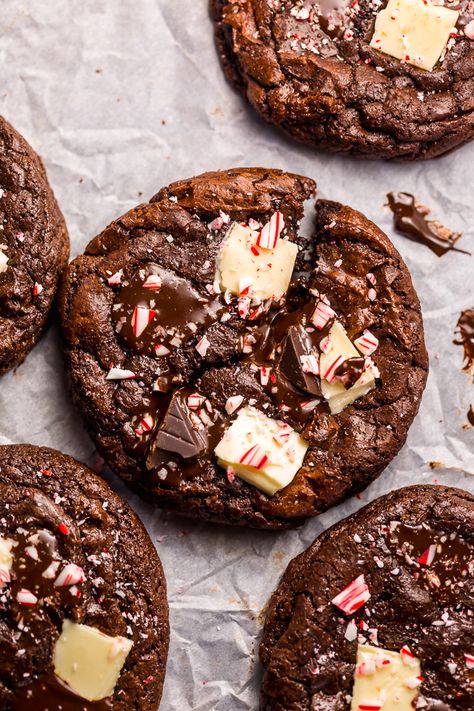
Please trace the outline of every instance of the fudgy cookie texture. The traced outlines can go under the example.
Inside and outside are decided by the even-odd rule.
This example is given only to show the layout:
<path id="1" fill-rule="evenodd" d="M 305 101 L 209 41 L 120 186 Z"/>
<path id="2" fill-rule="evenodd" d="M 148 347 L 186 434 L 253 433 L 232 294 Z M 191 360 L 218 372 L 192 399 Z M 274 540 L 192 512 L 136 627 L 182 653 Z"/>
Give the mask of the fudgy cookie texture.
<path id="1" fill-rule="evenodd" d="M 2 228 L 0 238 L 0 375 L 21 363 L 38 340 L 44 328 L 58 286 L 60 273 L 67 263 L 69 254 L 69 242 L 65 222 L 49 185 L 42 161 L 25 140 L 6 120 L 0 117 L 0 222 Z"/>
<path id="2" fill-rule="evenodd" d="M 261 702 L 261 711 L 358 711 L 362 709 L 422 709 L 426 711 L 456 711 L 472 709 L 474 700 L 474 635 L 472 621 L 474 598 L 474 496 L 461 490 L 437 486 L 413 486 L 382 497 L 323 533 L 306 551 L 292 561 L 270 603 L 260 653 L 265 672 Z M 388 673 L 389 683 L 383 692 L 384 673 Z"/>
<path id="3" fill-rule="evenodd" d="M 206 174 L 165 187 L 149 203 L 138 206 L 106 228 L 67 269 L 61 290 L 60 305 L 73 397 L 98 448 L 113 470 L 150 502 L 200 518 L 232 524 L 277 528 L 297 525 L 365 487 L 376 478 L 402 446 L 419 405 L 428 368 L 419 303 L 405 264 L 387 237 L 366 217 L 346 206 L 323 200 L 316 201 L 311 235 L 304 237 L 299 229 L 305 202 L 316 191 L 310 179 L 275 170 L 242 168 Z M 327 347 L 335 314 L 352 340 L 369 329 L 379 347 L 373 356 L 378 374 L 365 395 L 335 414 L 322 395 L 315 369 L 319 368 L 319 347 Z M 256 284 L 260 273 L 275 273 L 278 250 L 285 251 L 277 275 L 287 269 L 290 282 L 280 300 L 248 298 L 248 253 L 263 261 L 253 277 Z M 228 447 L 217 462 L 214 451 L 221 438 L 237 436 L 250 419 L 264 440 L 275 426 L 272 443 L 258 442 L 244 450 L 236 467 L 225 465 Z M 242 233 L 258 240 L 243 247 L 234 241 L 226 259 L 243 258 L 237 297 L 219 286 L 219 268 L 225 282 L 224 247 Z M 352 357 L 347 372 L 338 371 L 340 379 L 352 384 L 370 362 Z M 275 251 L 259 246 L 268 243 L 268 226 L 286 225 Z M 330 312 L 316 330 L 310 321 L 315 308 Z M 294 271 L 286 256 L 290 248 L 298 252 Z M 262 476 L 277 477 L 269 483 L 254 480 Z M 296 457 L 305 455 L 301 467 Z"/>
<path id="4" fill-rule="evenodd" d="M 412 160 L 430 158 L 446 152 L 472 139 L 474 132 L 473 96 L 474 76 L 474 14 L 467 0 L 456 3 L 443 3 L 449 8 L 460 9 L 459 17 L 443 54 L 433 69 L 428 71 L 379 51 L 378 45 L 371 46 L 376 17 L 388 2 L 350 2 L 343 0 L 322 0 L 318 3 L 308 0 L 210 0 L 211 12 L 215 27 L 218 49 L 227 77 L 267 122 L 278 126 L 296 139 L 333 151 L 349 151 L 362 157 Z M 412 53 L 417 49 L 407 37 Z M 394 21 L 399 10 L 395 8 Z"/>
<path id="5" fill-rule="evenodd" d="M 54 711 L 155 710 L 161 697 L 169 637 L 166 586 L 160 561 L 143 526 L 131 509 L 95 474 L 71 458 L 53 450 L 26 445 L 0 446 L 0 708 L 4 711 Z"/>

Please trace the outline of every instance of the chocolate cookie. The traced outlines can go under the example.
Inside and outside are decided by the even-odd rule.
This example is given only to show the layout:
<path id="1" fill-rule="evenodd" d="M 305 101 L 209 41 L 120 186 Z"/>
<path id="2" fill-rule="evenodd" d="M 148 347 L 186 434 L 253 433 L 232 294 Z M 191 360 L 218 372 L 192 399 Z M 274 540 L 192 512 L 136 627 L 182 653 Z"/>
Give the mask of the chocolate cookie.
<path id="1" fill-rule="evenodd" d="M 474 496 L 461 490 L 437 486 L 412 486 L 382 497 L 323 533 L 306 551 L 292 561 L 271 600 L 260 650 L 261 660 L 266 669 L 261 700 L 261 711 L 411 711 L 415 708 L 425 711 L 467 711 L 474 706 L 474 632 L 472 622 L 474 598 Z"/>
<path id="2" fill-rule="evenodd" d="M 61 314 L 74 399 L 97 446 L 112 468 L 148 501 L 201 518 L 234 524 L 278 528 L 297 525 L 363 488 L 378 475 L 403 445 L 425 384 L 428 367 L 419 304 L 404 262 L 386 236 L 360 213 L 334 202 L 317 201 L 312 235 L 306 238 L 298 231 L 304 203 L 316 189 L 313 180 L 275 170 L 239 169 L 206 174 L 165 187 L 147 204 L 140 205 L 107 227 L 67 269 L 61 291 Z"/>
<path id="3" fill-rule="evenodd" d="M 468 0 L 431 4 L 416 0 L 385 0 L 373 3 L 342 0 L 210 0 L 219 51 L 226 75 L 266 121 L 280 127 L 295 138 L 332 151 L 349 151 L 368 158 L 426 159 L 444 153 L 471 139 L 474 134 L 472 87 L 474 80 L 474 12 Z"/>
<path id="4" fill-rule="evenodd" d="M 165 580 L 159 559 L 143 526 L 131 509 L 98 477 L 78 462 L 54 450 L 26 445 L 0 446 L 0 708 L 4 711 L 84 711 L 129 710 L 155 711 L 161 697 L 169 637 Z"/>
<path id="5" fill-rule="evenodd" d="M 44 328 L 58 285 L 60 273 L 67 263 L 69 254 L 69 242 L 65 223 L 48 182 L 42 161 L 28 144 L 12 127 L 6 120 L 0 117 L 0 223 L 2 227 L 0 238 L 0 375 L 20 364 L 38 340 Z"/>

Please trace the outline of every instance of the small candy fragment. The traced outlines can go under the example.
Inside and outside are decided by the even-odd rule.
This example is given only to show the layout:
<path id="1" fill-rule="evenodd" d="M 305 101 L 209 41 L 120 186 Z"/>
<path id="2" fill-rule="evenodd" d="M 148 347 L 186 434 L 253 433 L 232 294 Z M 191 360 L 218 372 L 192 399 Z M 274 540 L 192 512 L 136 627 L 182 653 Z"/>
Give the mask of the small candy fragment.
<path id="1" fill-rule="evenodd" d="M 2 251 L 0 249 L 0 274 L 6 271 L 8 264 L 9 259 L 6 254 Z"/>
<path id="2" fill-rule="evenodd" d="M 313 314 L 311 318 L 312 323 L 321 331 L 335 315 L 335 313 L 331 307 L 323 301 L 319 301 Z"/>
<path id="3" fill-rule="evenodd" d="M 23 588 L 18 591 L 16 597 L 17 602 L 22 605 L 28 607 L 32 607 L 36 605 L 38 601 L 38 598 L 32 592 L 28 590 Z"/>
<path id="4" fill-rule="evenodd" d="M 170 353 L 170 351 L 167 347 L 162 344 L 159 344 L 155 346 L 155 353 L 157 357 L 164 357 Z"/>
<path id="5" fill-rule="evenodd" d="M 474 654 L 470 654 L 466 653 L 464 655 L 466 663 L 467 668 L 470 670 L 474 669 Z"/>
<path id="6" fill-rule="evenodd" d="M 39 283 L 35 282 L 33 290 L 33 296 L 35 297 L 39 296 L 42 292 L 43 290 L 43 286 Z"/>
<path id="7" fill-rule="evenodd" d="M 132 317 L 132 326 L 134 335 L 137 339 L 140 337 L 147 327 L 156 316 L 156 311 L 142 306 L 137 306 L 134 310 Z"/>
<path id="8" fill-rule="evenodd" d="M 75 564 L 71 563 L 66 565 L 55 580 L 54 585 L 55 587 L 70 586 L 80 584 L 85 581 L 85 575 L 83 569 Z"/>
<path id="9" fill-rule="evenodd" d="M 162 285 L 162 280 L 160 276 L 156 274 L 151 274 L 153 275 L 148 276 L 146 280 L 144 281 L 143 286 L 145 288 L 155 290 L 159 290 Z"/>
<path id="10" fill-rule="evenodd" d="M 117 286 L 121 284 L 122 283 L 123 271 L 121 268 L 120 270 L 108 278 L 108 282 L 109 286 Z"/>
<path id="11" fill-rule="evenodd" d="M 196 349 L 200 355 L 204 358 L 206 356 L 208 349 L 211 345 L 209 339 L 205 336 L 203 336 L 196 345 Z"/>
<path id="12" fill-rule="evenodd" d="M 117 368 L 112 367 L 106 377 L 106 380 L 111 380 L 109 381 L 115 380 L 132 379 L 136 377 L 135 373 L 129 370 Z"/>
<path id="13" fill-rule="evenodd" d="M 274 249 L 276 246 L 281 233 L 285 224 L 283 215 L 279 212 L 275 212 L 270 219 L 270 221 L 264 225 L 257 239 L 256 244 L 260 247 L 266 249 Z"/>
<path id="14" fill-rule="evenodd" d="M 69 620 L 64 620 L 61 634 L 55 645 L 53 658 L 55 674 L 63 681 L 79 696 L 90 701 L 97 701 L 112 695 L 127 657 L 133 645 L 132 641 L 123 637 L 111 637 L 90 626 L 75 623 Z"/>
<path id="15" fill-rule="evenodd" d="M 369 330 L 365 330 L 363 334 L 354 340 L 354 344 L 359 351 L 364 355 L 369 356 L 373 354 L 378 347 L 379 341 Z"/>
<path id="16" fill-rule="evenodd" d="M 235 395 L 237 396 L 232 396 L 227 399 L 225 406 L 226 412 L 230 415 L 234 413 L 242 404 L 244 400 L 243 396 L 239 395 Z"/>
<path id="17" fill-rule="evenodd" d="M 198 393 L 193 393 L 187 397 L 187 403 L 188 407 L 192 410 L 197 410 L 201 408 L 204 403 L 206 398 Z"/>
<path id="18" fill-rule="evenodd" d="M 418 561 L 421 565 L 430 566 L 435 558 L 437 546 L 433 544 L 428 547 L 428 549 L 419 557 Z"/>
<path id="19" fill-rule="evenodd" d="M 352 614 L 365 604 L 369 600 L 371 596 L 363 574 L 362 574 L 351 583 L 340 593 L 331 602 L 340 609 L 347 615 Z"/>
<path id="20" fill-rule="evenodd" d="M 408 646 L 404 645 L 400 651 L 401 658 L 403 663 L 407 666 L 411 666 L 411 667 L 415 666 L 417 662 L 416 658 L 411 651 Z"/>

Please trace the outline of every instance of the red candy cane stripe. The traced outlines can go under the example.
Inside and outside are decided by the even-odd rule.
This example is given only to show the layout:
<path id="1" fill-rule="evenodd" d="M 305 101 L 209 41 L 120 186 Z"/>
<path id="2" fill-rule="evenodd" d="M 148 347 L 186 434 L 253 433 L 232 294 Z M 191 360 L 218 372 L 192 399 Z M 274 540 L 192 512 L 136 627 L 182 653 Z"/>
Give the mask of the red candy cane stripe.
<path id="1" fill-rule="evenodd" d="M 346 360 L 343 355 L 338 355 L 331 363 L 327 370 L 322 376 L 325 380 L 326 379 L 330 384 L 334 379 L 335 372 L 339 365 L 340 365 Z"/>
<path id="2" fill-rule="evenodd" d="M 260 446 L 261 445 L 256 444 L 244 453 L 244 454 L 239 461 L 241 464 L 245 464 L 253 467 L 257 469 L 261 469 L 265 466 L 268 461 L 268 457 Z"/>
<path id="3" fill-rule="evenodd" d="M 155 346 L 155 352 L 158 358 L 159 357 L 163 357 L 169 354 L 171 352 L 170 351 L 167 347 L 162 344 L 159 344 Z"/>
<path id="4" fill-rule="evenodd" d="M 261 367 L 260 370 L 260 381 L 262 385 L 263 386 L 269 385 L 268 384 L 270 377 L 270 373 L 271 369 L 267 367 Z"/>
<path id="5" fill-rule="evenodd" d="M 187 404 L 190 409 L 194 410 L 198 410 L 204 403 L 205 397 L 198 393 L 194 393 L 189 395 L 187 399 Z"/>
<path id="6" fill-rule="evenodd" d="M 143 287 L 149 289 L 158 290 L 161 288 L 162 284 L 162 280 L 160 276 L 155 274 L 151 274 L 145 281 L 144 280 Z"/>
<path id="7" fill-rule="evenodd" d="M 11 582 L 11 578 L 10 573 L 6 566 L 0 565 L 0 589 L 1 589 L 7 584 Z"/>
<path id="8" fill-rule="evenodd" d="M 426 566 L 430 566 L 435 558 L 437 546 L 433 544 L 428 547 L 428 548 L 422 555 L 418 560 L 418 564 L 419 563 Z"/>
<path id="9" fill-rule="evenodd" d="M 244 319 L 248 316 L 250 308 L 251 303 L 251 299 L 247 296 L 240 296 L 238 300 L 238 311 L 240 318 Z"/>
<path id="10" fill-rule="evenodd" d="M 284 424 L 279 431 L 273 434 L 273 439 L 279 446 L 283 446 L 288 443 L 291 434 L 293 430 L 288 424 Z"/>
<path id="11" fill-rule="evenodd" d="M 33 292 L 33 296 L 35 297 L 39 296 L 42 292 L 43 290 L 43 286 L 40 284 L 36 282 L 34 285 Z"/>
<path id="12" fill-rule="evenodd" d="M 66 565 L 55 580 L 54 585 L 56 587 L 70 586 L 80 584 L 85 581 L 85 575 L 83 569 L 75 564 L 71 563 Z"/>
<path id="13" fill-rule="evenodd" d="M 375 286 L 377 282 L 377 280 L 374 274 L 370 272 L 366 274 L 366 277 L 367 279 L 372 286 Z"/>
<path id="14" fill-rule="evenodd" d="M 466 663 L 467 668 L 471 670 L 472 669 L 474 669 L 474 654 L 465 653 L 464 655 Z"/>
<path id="15" fill-rule="evenodd" d="M 32 607 L 36 605 L 39 599 L 30 591 L 26 589 L 22 589 L 17 592 L 16 599 L 19 604 L 29 607 Z"/>
<path id="16" fill-rule="evenodd" d="M 367 584 L 366 586 L 364 575 L 360 575 L 332 600 L 332 603 L 340 609 L 347 615 L 352 614 L 367 602 L 371 597 Z"/>
<path id="17" fill-rule="evenodd" d="M 404 645 L 400 651 L 400 653 L 402 660 L 403 664 L 407 665 L 408 666 L 414 666 L 416 663 L 416 659 L 415 657 L 407 645 Z"/>
<path id="18" fill-rule="evenodd" d="M 154 318 L 156 314 L 155 310 L 145 307 L 137 306 L 134 310 L 132 317 L 132 326 L 134 335 L 137 339 L 141 336 L 144 331 Z"/>
<path id="19" fill-rule="evenodd" d="M 252 285 L 252 279 L 248 277 L 242 277 L 239 281 L 239 296 L 243 296 L 248 295 L 249 292 Z"/>
<path id="20" fill-rule="evenodd" d="M 154 421 L 152 416 L 150 415 L 146 415 L 141 419 L 140 424 L 141 428 L 142 427 L 144 431 L 150 431 L 153 427 Z"/>
<path id="21" fill-rule="evenodd" d="M 320 368 L 319 359 L 313 353 L 308 355 L 302 355 L 300 358 L 302 364 L 302 368 L 303 372 L 318 375 L 320 374 Z"/>
<path id="22" fill-rule="evenodd" d="M 357 705 L 360 711 L 379 711 L 383 708 L 384 702 L 380 700 L 376 700 L 372 701 L 366 700 Z"/>
<path id="23" fill-rule="evenodd" d="M 278 212 L 273 214 L 268 223 L 264 225 L 257 239 L 256 244 L 260 247 L 266 249 L 274 249 L 276 246 L 281 233 L 285 225 L 282 213 Z"/>
<path id="24" fill-rule="evenodd" d="M 321 330 L 326 326 L 330 319 L 335 316 L 335 312 L 324 301 L 319 301 L 313 314 L 311 320 L 315 327 Z"/>
<path id="25" fill-rule="evenodd" d="M 354 340 L 354 344 L 361 353 L 368 356 L 375 352 L 379 345 L 379 341 L 370 331 L 366 330 L 363 335 Z"/>

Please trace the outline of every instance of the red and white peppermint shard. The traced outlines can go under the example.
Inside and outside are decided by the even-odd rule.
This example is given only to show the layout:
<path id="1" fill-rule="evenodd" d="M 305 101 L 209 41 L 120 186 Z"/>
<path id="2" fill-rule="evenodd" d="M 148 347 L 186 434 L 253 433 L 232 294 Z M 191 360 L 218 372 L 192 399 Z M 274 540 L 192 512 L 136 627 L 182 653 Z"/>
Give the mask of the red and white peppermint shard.
<path id="1" fill-rule="evenodd" d="M 167 347 L 162 344 L 159 344 L 155 346 L 155 352 L 158 358 L 159 357 L 163 357 L 169 354 L 171 352 L 170 351 Z"/>
<path id="2" fill-rule="evenodd" d="M 363 574 L 362 574 L 351 583 L 340 593 L 331 602 L 340 609 L 347 615 L 352 614 L 365 604 L 369 600 L 371 596 Z"/>
<path id="3" fill-rule="evenodd" d="M 240 296 L 238 300 L 238 311 L 240 318 L 244 319 L 248 316 L 250 309 L 251 303 L 251 299 L 247 296 Z"/>
<path id="4" fill-rule="evenodd" d="M 315 375 L 320 375 L 319 359 L 313 354 L 308 355 L 302 355 L 300 358 L 303 372 Z"/>
<path id="5" fill-rule="evenodd" d="M 361 711 L 380 711 L 383 707 L 385 701 L 379 700 L 365 700 L 358 704 L 358 708 Z"/>
<path id="6" fill-rule="evenodd" d="M 237 396 L 232 396 L 228 398 L 226 402 L 225 407 L 226 412 L 230 415 L 234 413 L 242 404 L 244 400 L 243 396 L 239 395 L 235 395 Z"/>
<path id="7" fill-rule="evenodd" d="M 242 464 L 253 467 L 257 469 L 262 469 L 266 465 L 268 461 L 268 457 L 260 445 L 256 444 L 244 453 L 239 461 Z"/>
<path id="8" fill-rule="evenodd" d="M 421 675 L 411 677 L 405 680 L 405 685 L 410 689 L 415 689 L 417 688 L 423 683 L 424 679 Z"/>
<path id="9" fill-rule="evenodd" d="M 363 354 L 369 356 L 377 349 L 379 345 L 379 341 L 370 331 L 366 330 L 363 335 L 354 340 L 354 344 L 359 351 Z"/>
<path id="10" fill-rule="evenodd" d="M 39 599 L 30 591 L 26 589 L 22 589 L 17 592 L 16 599 L 19 604 L 29 607 L 32 607 L 36 605 Z"/>
<path id="11" fill-rule="evenodd" d="M 153 427 L 154 421 L 152 416 L 150 415 L 145 415 L 140 421 L 140 426 L 143 430 L 144 431 L 150 431 Z"/>
<path id="12" fill-rule="evenodd" d="M 188 407 L 192 410 L 197 410 L 202 407 L 206 398 L 198 393 L 193 393 L 187 397 L 187 403 Z"/>
<path id="13" fill-rule="evenodd" d="M 311 318 L 312 322 L 317 329 L 322 330 L 327 324 L 335 315 L 334 310 L 323 301 L 319 301 L 313 314 Z"/>
<path id="14" fill-rule="evenodd" d="M 474 654 L 465 653 L 464 655 L 466 663 L 467 668 L 470 670 L 474 669 Z"/>
<path id="15" fill-rule="evenodd" d="M 252 285 L 252 279 L 248 277 L 243 277 L 239 279 L 239 296 L 244 296 L 248 295 L 249 292 Z"/>
<path id="16" fill-rule="evenodd" d="M 329 366 L 324 373 L 321 374 L 323 378 L 327 380 L 330 384 L 334 380 L 335 372 L 340 365 L 346 360 L 343 355 L 339 355 L 333 359 Z"/>
<path id="17" fill-rule="evenodd" d="M 0 590 L 7 584 L 11 582 L 11 578 L 10 573 L 7 567 L 2 565 L 0 565 Z"/>
<path id="18" fill-rule="evenodd" d="M 437 545 L 433 544 L 428 547 L 428 548 L 417 561 L 422 565 L 429 566 L 433 563 L 436 553 Z"/>
<path id="19" fill-rule="evenodd" d="M 260 381 L 262 386 L 264 386 L 268 385 L 271 369 L 267 367 L 262 366 L 260 369 Z"/>
<path id="20" fill-rule="evenodd" d="M 43 286 L 40 284 L 36 282 L 34 285 L 33 292 L 33 296 L 35 297 L 39 295 L 40 295 L 43 290 Z"/>
<path id="21" fill-rule="evenodd" d="M 75 564 L 71 563 L 66 565 L 55 580 L 54 585 L 56 587 L 70 586 L 80 584 L 85 581 L 85 575 L 83 569 Z"/>
<path id="22" fill-rule="evenodd" d="M 372 286 L 375 286 L 377 282 L 377 280 L 374 274 L 370 272 L 366 274 L 366 277 L 367 279 Z"/>
<path id="23" fill-rule="evenodd" d="M 143 286 L 145 288 L 154 290 L 158 290 L 161 288 L 162 284 L 162 280 L 160 276 L 155 274 L 151 274 L 153 275 L 148 276 L 146 280 L 144 281 Z"/>
<path id="24" fill-rule="evenodd" d="M 199 354 L 203 357 L 205 357 L 208 349 L 211 345 L 209 339 L 205 336 L 203 336 L 196 345 L 195 347 Z"/>
<path id="25" fill-rule="evenodd" d="M 132 317 L 132 325 L 134 336 L 137 338 L 139 338 L 154 318 L 156 314 L 155 310 L 147 308 L 148 307 L 136 306 L 134 310 Z"/>
<path id="26" fill-rule="evenodd" d="M 117 286 L 121 284 L 122 283 L 123 271 L 121 268 L 120 270 L 108 278 L 108 282 L 109 286 Z"/>
<path id="27" fill-rule="evenodd" d="M 281 233 L 285 225 L 282 213 L 276 211 L 272 216 L 267 224 L 265 224 L 257 238 L 256 244 L 260 247 L 266 249 L 274 249 L 276 246 Z"/>
<path id="28" fill-rule="evenodd" d="M 410 666 L 416 666 L 417 662 L 415 657 L 407 645 L 404 645 L 400 651 L 401 656 L 403 664 Z"/>
<path id="29" fill-rule="evenodd" d="M 132 379 L 136 377 L 135 373 L 129 370 L 118 368 L 112 367 L 106 377 L 106 380 L 115 380 Z"/>

